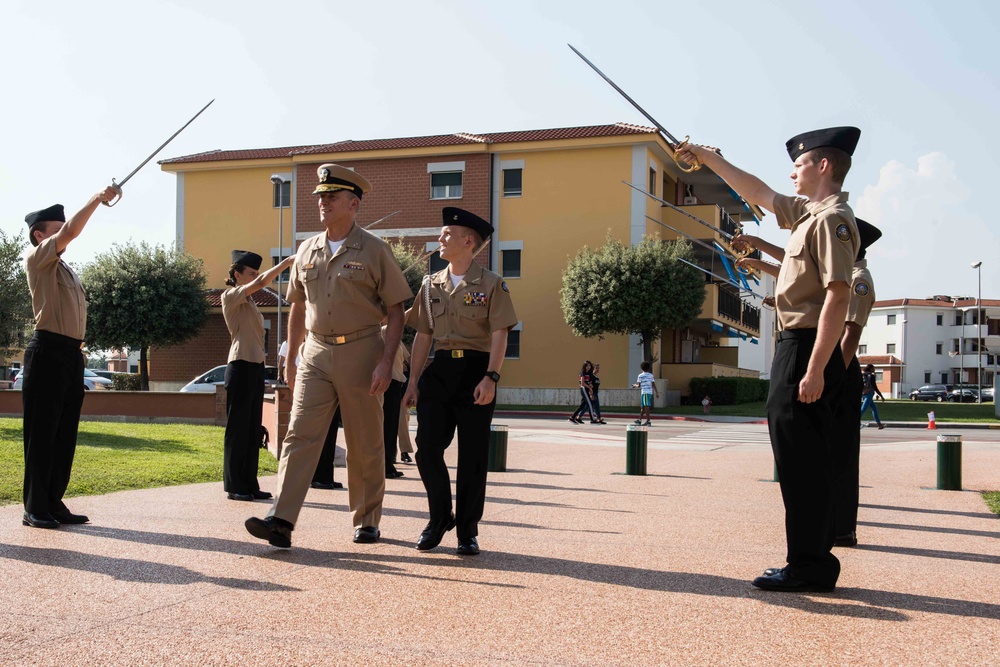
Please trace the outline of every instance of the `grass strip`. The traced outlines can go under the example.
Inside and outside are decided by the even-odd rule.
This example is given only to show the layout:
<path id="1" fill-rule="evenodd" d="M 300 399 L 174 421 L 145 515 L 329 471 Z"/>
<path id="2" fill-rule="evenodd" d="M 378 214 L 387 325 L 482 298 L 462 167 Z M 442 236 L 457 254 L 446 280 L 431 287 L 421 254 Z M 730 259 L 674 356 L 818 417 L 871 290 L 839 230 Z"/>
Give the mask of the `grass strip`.
<path id="1" fill-rule="evenodd" d="M 116 491 L 218 481 L 223 479 L 223 427 L 183 424 L 149 424 L 85 421 L 80 424 L 77 447 L 67 497 L 110 493 Z M 0 504 L 21 503 L 24 471 L 22 420 L 0 417 Z M 268 451 L 260 450 L 260 475 L 277 472 L 277 462 Z"/>
<path id="2" fill-rule="evenodd" d="M 989 492 L 983 492 L 983 497 L 987 505 L 991 511 L 999 515 L 1000 515 L 1000 491 L 993 491 Z"/>

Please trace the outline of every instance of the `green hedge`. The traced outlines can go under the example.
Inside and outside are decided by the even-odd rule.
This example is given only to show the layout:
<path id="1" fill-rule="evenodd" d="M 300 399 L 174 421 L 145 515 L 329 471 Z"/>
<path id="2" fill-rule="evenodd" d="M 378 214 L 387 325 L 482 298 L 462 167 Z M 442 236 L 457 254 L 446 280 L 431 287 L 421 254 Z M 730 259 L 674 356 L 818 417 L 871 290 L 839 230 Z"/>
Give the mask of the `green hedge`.
<path id="1" fill-rule="evenodd" d="M 113 389 L 120 391 L 141 391 L 141 383 L 139 374 L 134 374 L 121 373 L 113 375 Z"/>
<path id="2" fill-rule="evenodd" d="M 703 377 L 701 378 L 692 378 L 690 382 L 690 396 L 693 403 L 699 403 L 705 396 L 709 396 L 714 405 L 730 405 L 762 401 L 767 399 L 769 384 L 768 380 L 741 377 Z"/>

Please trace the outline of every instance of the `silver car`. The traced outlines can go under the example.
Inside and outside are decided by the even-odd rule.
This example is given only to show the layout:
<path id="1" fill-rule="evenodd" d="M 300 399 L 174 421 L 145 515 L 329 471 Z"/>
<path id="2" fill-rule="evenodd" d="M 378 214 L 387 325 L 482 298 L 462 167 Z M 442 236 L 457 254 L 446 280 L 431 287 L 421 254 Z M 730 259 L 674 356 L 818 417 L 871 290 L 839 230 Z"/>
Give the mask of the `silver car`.
<path id="1" fill-rule="evenodd" d="M 93 390 L 97 389 L 104 390 L 109 390 L 113 387 L 113 382 L 106 378 L 99 376 L 90 369 L 84 369 L 84 390 Z M 23 371 L 19 371 L 12 386 L 12 389 L 21 389 L 23 385 Z"/>
<path id="2" fill-rule="evenodd" d="M 179 390 L 182 392 L 199 392 L 215 393 L 216 387 L 224 384 L 225 378 L 226 365 L 220 365 L 198 376 Z M 277 367 L 271 366 L 265 367 L 265 386 L 273 386 L 277 384 Z"/>

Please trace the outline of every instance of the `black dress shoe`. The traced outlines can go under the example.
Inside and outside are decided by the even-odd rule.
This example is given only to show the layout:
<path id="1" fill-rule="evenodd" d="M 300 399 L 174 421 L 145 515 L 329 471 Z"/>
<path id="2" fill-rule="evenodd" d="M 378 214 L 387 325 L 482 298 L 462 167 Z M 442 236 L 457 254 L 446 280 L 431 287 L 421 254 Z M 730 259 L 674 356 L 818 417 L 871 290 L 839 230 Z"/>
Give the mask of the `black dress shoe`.
<path id="1" fill-rule="evenodd" d="M 471 556 L 480 554 L 480 550 L 476 536 L 468 538 L 459 539 L 456 554 L 461 555 L 469 555 Z"/>
<path id="2" fill-rule="evenodd" d="M 433 549 L 439 545 L 445 533 L 455 528 L 456 524 L 454 514 L 444 521 L 439 521 L 431 520 L 419 536 L 416 546 L 417 550 L 425 551 Z"/>
<path id="3" fill-rule="evenodd" d="M 364 543 L 362 544 L 374 543 L 378 541 L 380 537 L 380 532 L 377 527 L 364 526 L 355 530 L 353 541 L 356 543 Z"/>
<path id="4" fill-rule="evenodd" d="M 255 537 L 267 541 L 271 545 L 282 548 L 290 548 L 291 544 L 290 536 L 293 528 L 292 524 L 284 520 L 274 517 L 268 517 L 261 519 L 252 516 L 245 521 L 245 526 L 249 533 Z"/>
<path id="5" fill-rule="evenodd" d="M 393 467 L 385 470 L 385 476 L 387 479 L 392 478 L 398 478 L 404 476 L 404 474 Z"/>
<path id="6" fill-rule="evenodd" d="M 250 492 L 254 499 L 260 500 L 269 499 L 273 498 L 273 495 L 269 492 L 264 491 L 259 489 Z"/>
<path id="7" fill-rule="evenodd" d="M 763 571 L 763 576 L 768 577 L 775 575 L 784 570 L 781 568 L 768 568 Z"/>
<path id="8" fill-rule="evenodd" d="M 53 511 L 49 514 L 60 524 L 84 524 L 89 522 L 89 518 L 85 515 L 75 514 L 66 509 L 62 510 Z"/>
<path id="9" fill-rule="evenodd" d="M 412 463 L 412 459 L 409 454 L 409 453 L 404 452 L 400 454 L 400 458 L 401 462 L 408 463 Z"/>
<path id="10" fill-rule="evenodd" d="M 834 541 L 834 546 L 841 547 L 852 547 L 857 546 L 858 542 L 856 536 L 856 532 L 852 531 L 852 532 L 836 537 Z"/>
<path id="11" fill-rule="evenodd" d="M 330 483 L 320 482 L 311 482 L 311 488 L 329 490 L 340 489 L 344 488 L 342 483 L 334 481 Z"/>
<path id="12" fill-rule="evenodd" d="M 50 513 L 37 514 L 24 512 L 22 521 L 23 525 L 39 528 L 46 528 L 51 529 L 58 528 L 60 524 Z"/>
<path id="13" fill-rule="evenodd" d="M 774 574 L 761 576 L 753 580 L 752 585 L 757 588 L 774 591 L 783 592 L 830 592 L 834 590 L 834 585 L 824 585 L 811 582 L 800 579 L 789 574 L 784 568 Z"/>
<path id="14" fill-rule="evenodd" d="M 227 493 L 227 498 L 231 500 L 244 501 L 254 501 L 254 496 L 249 493 L 245 494 L 235 493 Z"/>

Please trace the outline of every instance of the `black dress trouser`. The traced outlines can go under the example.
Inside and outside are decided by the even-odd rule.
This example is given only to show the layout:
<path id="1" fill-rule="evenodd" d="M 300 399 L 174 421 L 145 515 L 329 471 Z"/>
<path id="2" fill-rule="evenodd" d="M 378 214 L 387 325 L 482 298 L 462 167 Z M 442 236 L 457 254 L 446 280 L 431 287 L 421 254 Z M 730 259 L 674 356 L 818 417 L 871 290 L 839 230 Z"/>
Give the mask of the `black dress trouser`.
<path id="1" fill-rule="evenodd" d="M 824 369 L 824 387 L 821 397 L 814 403 L 806 404 L 798 401 L 798 386 L 806 371 L 815 341 L 816 329 L 794 329 L 780 332 L 772 364 L 767 410 L 769 432 L 784 505 L 787 548 L 787 571 L 793 576 L 818 585 L 834 586 L 839 576 L 840 562 L 832 552 L 834 537 L 834 417 L 845 374 L 842 352 L 838 342 Z"/>
<path id="2" fill-rule="evenodd" d="M 463 358 L 452 358 L 450 350 L 440 350 L 418 380 L 416 455 L 416 463 L 427 494 L 431 521 L 443 522 L 448 520 L 452 512 L 450 477 L 443 455 L 451 443 L 457 428 L 458 442 L 455 512 L 457 538 L 466 539 L 478 536 L 478 524 L 484 513 L 490 432 L 491 423 L 496 401 L 486 405 L 474 405 L 473 392 L 488 370 L 489 353 L 465 351 Z"/>
<path id="3" fill-rule="evenodd" d="M 22 392 L 24 453 L 25 465 L 23 495 L 25 511 L 34 515 L 65 510 L 62 499 L 69 482 L 76 445 L 81 410 L 84 397 L 83 373 L 85 364 L 80 341 L 37 329 L 25 349 Z"/>
<path id="4" fill-rule="evenodd" d="M 227 420 L 224 441 L 224 490 L 229 493 L 248 494 L 259 490 L 258 473 L 265 374 L 264 363 L 255 363 L 243 360 L 235 360 L 227 364 L 224 383 L 227 390 Z"/>
<path id="5" fill-rule="evenodd" d="M 325 439 L 318 463 L 312 479 L 313 483 L 328 484 L 333 484 L 335 475 L 334 473 L 336 449 L 338 437 L 338 433 L 341 423 L 341 411 L 339 406 L 335 412 Z"/>
<path id="6" fill-rule="evenodd" d="M 846 536 L 856 532 L 859 497 L 860 429 L 862 390 L 863 381 L 860 365 L 855 355 L 847 368 L 842 390 L 835 413 L 834 464 L 834 479 L 835 537 Z"/>
<path id="7" fill-rule="evenodd" d="M 388 472 L 394 465 L 396 457 L 402 395 L 405 386 L 403 382 L 392 380 L 383 395 L 383 431 L 385 455 L 385 464 Z"/>

